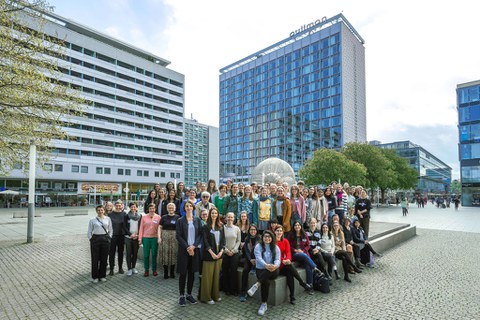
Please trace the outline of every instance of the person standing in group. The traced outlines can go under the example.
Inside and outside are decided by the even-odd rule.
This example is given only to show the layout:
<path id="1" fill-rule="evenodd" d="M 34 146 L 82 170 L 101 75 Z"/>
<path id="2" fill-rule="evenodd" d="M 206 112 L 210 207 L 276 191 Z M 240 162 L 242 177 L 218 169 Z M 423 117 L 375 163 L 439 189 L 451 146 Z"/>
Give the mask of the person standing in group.
<path id="1" fill-rule="evenodd" d="M 221 221 L 224 221 L 224 217 L 225 213 L 224 208 L 224 202 L 227 196 L 226 192 L 227 188 L 225 184 L 220 184 L 219 189 L 217 193 L 214 197 L 213 203 L 218 210 L 219 212 Z"/>
<path id="2" fill-rule="evenodd" d="M 144 277 L 148 277 L 150 268 L 150 257 L 151 259 L 151 264 L 152 268 L 153 276 L 157 276 L 157 264 L 158 242 L 158 230 L 160 222 L 160 216 L 155 212 L 156 208 L 155 203 L 150 203 L 148 210 L 148 214 L 143 216 L 140 223 L 138 242 L 143 245 L 144 263 Z"/>
<path id="3" fill-rule="evenodd" d="M 280 250 L 276 244 L 275 238 L 273 234 L 270 230 L 265 230 L 262 236 L 262 241 L 256 245 L 254 251 L 256 263 L 256 269 L 257 281 L 247 292 L 249 296 L 253 296 L 259 287 L 261 287 L 261 304 L 257 314 L 263 316 L 267 310 L 267 304 L 269 293 L 270 282 L 278 277 L 279 273 L 280 261 L 281 255 Z"/>
<path id="4" fill-rule="evenodd" d="M 367 237 L 368 237 L 369 233 L 370 213 L 371 207 L 371 203 L 369 199 L 367 198 L 367 194 L 365 190 L 362 190 L 360 194 L 360 198 L 356 201 L 355 208 L 355 214 L 359 220 L 364 231 Z"/>
<path id="5" fill-rule="evenodd" d="M 144 204 L 144 214 L 148 214 L 149 209 L 148 209 L 150 204 L 155 204 L 155 208 L 156 208 L 155 212 L 157 212 L 158 202 L 158 193 L 156 189 L 152 189 L 149 193 L 149 194 Z M 159 189 L 161 189 L 160 186 Z"/>
<path id="6" fill-rule="evenodd" d="M 209 200 L 212 204 L 214 200 L 214 199 L 218 192 L 218 191 L 215 180 L 213 179 L 209 179 L 207 183 L 207 187 L 206 191 L 210 194 L 210 198 Z"/>
<path id="7" fill-rule="evenodd" d="M 185 184 L 182 182 L 178 182 L 177 185 L 176 193 L 176 197 L 180 204 L 184 200 L 185 196 Z M 179 210 L 178 207 L 177 210 Z"/>
<path id="8" fill-rule="evenodd" d="M 88 227 L 87 236 L 90 242 L 91 260 L 91 270 L 92 282 L 97 283 L 100 281 L 106 281 L 106 276 L 107 260 L 111 238 L 113 234 L 112 221 L 108 216 L 105 216 L 105 209 L 101 205 L 96 207 L 97 217 L 90 219 Z"/>
<path id="9" fill-rule="evenodd" d="M 242 198 L 240 198 L 239 207 L 239 212 L 237 216 L 237 220 L 238 218 L 239 220 L 240 212 L 244 211 L 247 213 L 248 221 L 251 222 L 253 221 L 253 216 L 258 216 L 258 200 L 253 194 L 251 186 L 247 185 L 244 189 L 244 194 Z"/>
<path id="10" fill-rule="evenodd" d="M 402 197 L 401 203 L 402 213 L 403 216 L 407 216 L 408 212 L 408 199 L 407 201 L 406 197 Z"/>
<path id="11" fill-rule="evenodd" d="M 130 212 L 125 216 L 124 221 L 125 247 L 126 249 L 127 275 L 127 276 L 131 276 L 133 274 L 137 274 L 136 264 L 138 253 L 139 247 L 139 243 L 138 238 L 140 225 L 142 216 L 138 212 L 138 208 L 136 203 L 132 202 L 129 204 Z"/>
<path id="12" fill-rule="evenodd" d="M 200 212 L 204 209 L 206 209 L 208 211 L 210 211 L 210 209 L 215 207 L 215 206 L 210 200 L 211 196 L 209 192 L 205 191 L 204 190 L 201 194 L 200 202 L 196 203 L 195 210 L 195 212 Z"/>
<path id="13" fill-rule="evenodd" d="M 177 199 L 176 196 L 175 190 L 170 190 L 167 195 L 166 199 L 164 200 L 162 204 L 163 208 L 161 212 L 163 216 L 164 215 L 169 214 L 167 208 L 168 204 L 173 203 L 175 206 L 175 214 L 179 215 L 180 213 L 180 208 L 179 210 L 180 204 L 180 200 Z"/>
<path id="14" fill-rule="evenodd" d="M 233 212 L 236 218 L 239 212 L 239 200 L 238 189 L 239 189 L 237 184 L 233 184 L 231 188 L 230 194 L 225 198 L 224 205 L 224 211 L 226 215 L 229 212 Z"/>
<path id="15" fill-rule="evenodd" d="M 195 189 L 190 189 L 190 190 L 185 193 L 189 196 L 185 199 L 184 199 L 180 206 L 180 214 L 182 217 L 186 215 L 185 214 L 184 208 L 187 201 L 191 201 L 194 205 L 194 207 L 199 200 L 197 202 L 196 193 Z M 195 206 L 192 214 L 195 216 Z"/>
<path id="16" fill-rule="evenodd" d="M 223 228 L 219 218 L 219 213 L 216 208 L 212 207 L 209 212 L 207 223 L 202 227 L 203 239 L 203 261 L 201 285 L 200 296 L 200 301 L 210 304 L 221 301 L 219 292 L 220 272 L 222 264 L 222 256 L 224 251 L 225 241 L 225 237 Z"/>
<path id="17" fill-rule="evenodd" d="M 176 232 L 176 228 L 177 222 L 180 217 L 176 212 L 176 208 L 174 203 L 169 203 L 166 208 L 167 214 L 161 217 L 160 226 L 158 232 L 159 256 L 159 263 L 163 266 L 164 270 L 164 279 L 175 278 L 175 266 L 177 258 L 177 243 L 175 238 Z"/>
<path id="18" fill-rule="evenodd" d="M 273 203 L 274 219 L 278 220 L 278 224 L 282 225 L 285 233 L 289 233 L 291 230 L 291 210 L 292 210 L 290 201 L 285 195 L 285 191 L 283 187 L 277 187 L 277 195 Z"/>
<path id="19" fill-rule="evenodd" d="M 237 270 L 240 256 L 239 253 L 239 249 L 241 242 L 241 232 L 239 227 L 234 224 L 235 216 L 233 212 L 228 212 L 226 215 L 226 224 L 224 225 L 225 245 L 222 267 L 222 277 L 223 291 L 228 295 L 237 295 L 238 291 Z"/>
<path id="20" fill-rule="evenodd" d="M 306 208 L 304 198 L 301 196 L 299 188 L 295 183 L 291 188 L 290 191 L 291 214 L 291 220 L 290 222 L 292 226 L 295 221 L 300 221 L 302 225 L 304 225 L 306 221 Z"/>
<path id="21" fill-rule="evenodd" d="M 199 254 L 199 246 L 202 238 L 201 235 L 201 220 L 193 215 L 195 203 L 188 199 L 184 204 L 184 209 L 185 215 L 177 221 L 176 235 L 176 239 L 178 243 L 177 264 L 177 273 L 179 273 L 179 291 L 180 295 L 179 300 L 179 305 L 182 307 L 186 306 L 186 301 L 188 301 L 192 304 L 196 304 L 197 302 L 192 295 L 193 284 L 194 280 L 194 273 L 198 272 L 200 263 Z M 185 285 L 187 285 L 187 295 L 185 295 Z"/>
<path id="22" fill-rule="evenodd" d="M 328 211 L 328 224 L 330 228 L 332 225 L 332 218 L 338 205 L 336 196 L 333 194 L 332 189 L 331 187 L 327 187 L 324 192 L 324 197 L 326 200 Z"/>
<path id="23" fill-rule="evenodd" d="M 261 190 L 259 198 L 258 197 L 259 204 L 258 217 L 254 213 L 252 223 L 258 225 L 258 229 L 259 233 L 263 233 L 263 231 L 269 229 L 270 225 L 270 221 L 274 219 L 273 202 L 274 200 L 268 196 L 268 189 L 265 185 Z"/>
<path id="24" fill-rule="evenodd" d="M 124 247 L 124 222 L 126 213 L 123 210 L 123 203 L 120 199 L 115 202 L 115 208 L 112 212 L 108 214 L 112 222 L 113 232 L 112 238 L 110 246 L 109 257 L 109 264 L 110 270 L 109 275 L 114 276 L 115 258 L 115 252 L 118 256 L 118 273 L 122 274 L 125 272 L 122 268 L 123 263 Z"/>
<path id="25" fill-rule="evenodd" d="M 159 190 L 158 190 L 156 202 L 157 207 L 157 213 L 160 217 L 168 213 L 165 212 L 166 206 L 164 203 L 165 203 L 167 198 L 166 193 L 166 192 L 163 188 Z"/>
<path id="26" fill-rule="evenodd" d="M 107 201 L 105 204 L 105 215 L 108 215 L 113 211 L 114 207 L 113 203 L 111 201 Z"/>

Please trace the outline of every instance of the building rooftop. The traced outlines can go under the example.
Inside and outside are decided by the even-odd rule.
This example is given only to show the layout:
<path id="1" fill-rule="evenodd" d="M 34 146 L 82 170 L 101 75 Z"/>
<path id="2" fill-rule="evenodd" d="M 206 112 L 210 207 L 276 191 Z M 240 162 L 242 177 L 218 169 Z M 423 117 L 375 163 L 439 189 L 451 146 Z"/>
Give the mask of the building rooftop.
<path id="1" fill-rule="evenodd" d="M 282 48 L 296 41 L 306 37 L 309 35 L 331 26 L 336 23 L 343 22 L 358 40 L 362 44 L 366 43 L 363 38 L 362 38 L 342 13 L 328 19 L 326 17 L 316 20 L 315 22 L 304 25 L 298 30 L 291 33 L 289 37 L 268 47 L 250 55 L 221 69 L 219 72 L 223 74 L 257 59 L 263 56 Z"/>

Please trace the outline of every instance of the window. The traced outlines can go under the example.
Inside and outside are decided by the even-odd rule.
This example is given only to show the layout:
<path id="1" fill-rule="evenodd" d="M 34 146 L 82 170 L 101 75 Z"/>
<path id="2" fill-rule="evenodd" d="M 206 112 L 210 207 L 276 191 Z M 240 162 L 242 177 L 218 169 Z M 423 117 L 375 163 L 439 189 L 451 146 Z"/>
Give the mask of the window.
<path id="1" fill-rule="evenodd" d="M 159 172 L 157 171 L 155 171 L 154 174 L 155 177 L 159 177 Z"/>
<path id="2" fill-rule="evenodd" d="M 72 173 L 78 173 L 79 171 L 79 166 L 77 165 L 72 165 L 71 170 Z"/>
<path id="3" fill-rule="evenodd" d="M 165 177 L 165 172 L 160 172 L 160 177 L 164 177 L 163 178 Z"/>
<path id="4" fill-rule="evenodd" d="M 48 163 L 46 163 L 43 165 L 43 169 L 48 172 L 52 172 L 53 168 L 53 165 Z"/>
<path id="5" fill-rule="evenodd" d="M 63 172 L 63 165 L 61 164 L 55 164 L 55 167 L 54 165 L 55 172 Z"/>
<path id="6" fill-rule="evenodd" d="M 180 173 L 176 173 L 176 179 L 180 179 Z"/>
<path id="7" fill-rule="evenodd" d="M 149 176 L 149 171 L 145 170 L 144 169 L 143 175 L 147 177 Z"/>
<path id="8" fill-rule="evenodd" d="M 96 167 L 96 174 L 103 174 L 103 168 L 101 167 Z"/>
<path id="9" fill-rule="evenodd" d="M 175 173 L 173 172 L 170 173 L 170 178 L 175 178 Z"/>
<path id="10" fill-rule="evenodd" d="M 81 173 L 88 173 L 88 166 L 81 166 Z"/>
<path id="11" fill-rule="evenodd" d="M 118 169 L 117 172 L 118 175 L 124 175 L 124 169 Z"/>
<path id="12" fill-rule="evenodd" d="M 111 168 L 104 168 L 104 174 L 111 174 Z"/>
<path id="13" fill-rule="evenodd" d="M 137 170 L 137 176 L 142 176 L 143 171 L 141 170 Z"/>

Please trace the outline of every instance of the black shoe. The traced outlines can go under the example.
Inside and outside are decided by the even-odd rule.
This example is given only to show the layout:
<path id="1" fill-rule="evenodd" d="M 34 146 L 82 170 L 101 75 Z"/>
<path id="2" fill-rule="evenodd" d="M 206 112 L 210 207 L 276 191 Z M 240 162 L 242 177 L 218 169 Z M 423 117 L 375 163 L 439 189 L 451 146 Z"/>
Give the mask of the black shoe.
<path id="1" fill-rule="evenodd" d="M 113 269 L 110 269 L 109 275 L 112 276 L 114 275 L 114 273 Z"/>
<path id="2" fill-rule="evenodd" d="M 124 274 L 124 271 L 121 267 L 118 272 L 120 274 Z"/>
<path id="3" fill-rule="evenodd" d="M 355 266 L 353 270 L 357 273 L 362 273 L 362 270 L 360 268 L 356 267 Z"/>
<path id="4" fill-rule="evenodd" d="M 382 254 L 375 252 L 377 253 L 373 253 L 373 255 L 379 258 L 383 256 Z"/>
<path id="5" fill-rule="evenodd" d="M 186 298 L 186 300 L 190 302 L 192 304 L 197 304 L 197 302 L 192 295 L 187 295 Z"/>
<path id="6" fill-rule="evenodd" d="M 296 304 L 295 300 L 297 300 L 293 297 L 291 297 L 290 300 L 290 304 L 295 305 Z"/>
<path id="7" fill-rule="evenodd" d="M 351 283 L 352 282 L 350 278 L 347 276 L 348 277 L 344 277 L 344 280 L 347 282 Z"/>
<path id="8" fill-rule="evenodd" d="M 341 279 L 340 278 L 338 274 L 338 271 L 336 270 L 334 270 L 335 275 L 335 279 L 337 280 Z"/>

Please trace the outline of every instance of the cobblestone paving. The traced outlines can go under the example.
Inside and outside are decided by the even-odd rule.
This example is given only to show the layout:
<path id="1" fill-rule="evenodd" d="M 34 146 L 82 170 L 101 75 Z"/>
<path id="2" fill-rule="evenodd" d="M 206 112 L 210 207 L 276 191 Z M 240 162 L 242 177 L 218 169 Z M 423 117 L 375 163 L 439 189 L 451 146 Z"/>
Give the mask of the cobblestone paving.
<path id="1" fill-rule="evenodd" d="M 104 283 L 92 284 L 90 279 L 88 243 L 84 236 L 53 237 L 30 245 L 22 245 L 12 242 L 0 242 L 0 319 L 205 319 L 214 317 L 218 319 L 257 319 L 258 302 L 251 300 L 241 304 L 236 297 L 222 297 L 223 301 L 212 306 L 204 304 L 188 305 L 184 308 L 178 307 L 178 279 L 164 280 L 162 276 L 145 278 L 139 274 L 131 277 L 117 274 Z M 376 263 L 376 269 L 367 269 L 361 274 L 352 276 L 353 282 L 335 281 L 330 294 L 315 293 L 312 297 L 298 291 L 296 305 L 285 304 L 269 308 L 264 318 L 315 319 L 325 318 L 350 319 L 480 319 L 480 274 L 477 266 L 480 255 L 480 234 L 452 231 L 417 229 L 417 236 L 386 252 Z"/>

